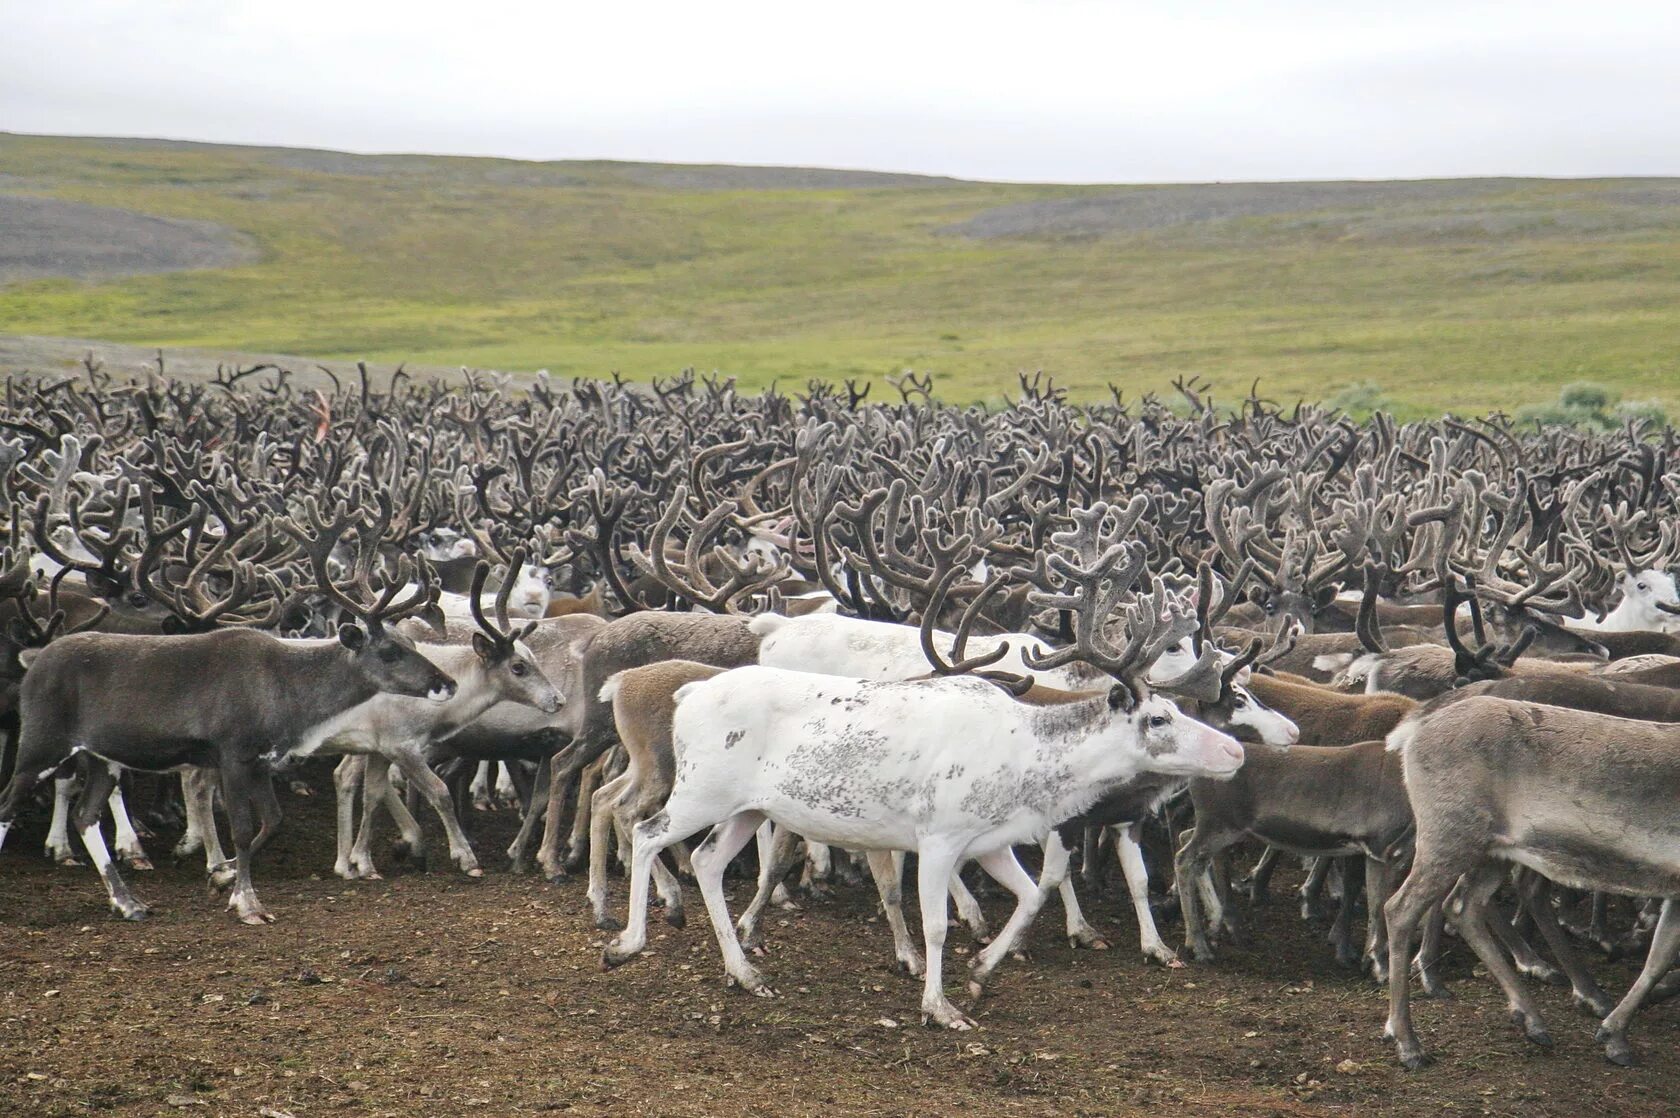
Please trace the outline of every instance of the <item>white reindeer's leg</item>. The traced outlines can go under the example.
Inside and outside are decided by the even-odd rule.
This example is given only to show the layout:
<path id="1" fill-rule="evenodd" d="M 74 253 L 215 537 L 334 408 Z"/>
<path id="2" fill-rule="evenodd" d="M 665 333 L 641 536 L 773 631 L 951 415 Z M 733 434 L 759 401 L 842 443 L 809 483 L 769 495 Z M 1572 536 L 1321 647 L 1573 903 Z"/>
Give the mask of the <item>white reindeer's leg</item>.
<path id="1" fill-rule="evenodd" d="M 1044 867 L 1040 881 L 1035 883 L 1019 864 L 1011 848 L 1006 847 L 981 857 L 979 861 L 983 869 L 1016 897 L 1017 904 L 1009 919 L 992 944 L 977 954 L 973 961 L 968 989 L 972 997 L 979 998 L 987 981 L 1008 952 L 1017 950 L 1027 930 L 1058 880 L 1066 880 L 1071 852 L 1060 841 L 1044 844 Z"/>
<path id="2" fill-rule="evenodd" d="M 892 932 L 895 956 L 901 969 L 911 976 L 922 976 L 924 969 L 924 962 L 909 933 L 902 908 L 902 858 L 889 851 L 867 851 L 866 856 L 869 869 L 878 891 L 885 917 Z"/>
<path id="3" fill-rule="evenodd" d="M 924 937 L 925 971 L 921 1010 L 924 1025 L 930 1021 L 947 1028 L 966 1030 L 974 1027 L 974 1022 L 955 1008 L 945 995 L 943 988 L 943 950 L 948 923 L 947 900 L 948 884 L 959 863 L 959 852 L 937 844 L 926 844 L 918 852 L 918 893 Z M 993 946 L 1002 941 L 1000 936 Z"/>
<path id="4" fill-rule="evenodd" d="M 1116 827 L 1115 840 L 1115 851 L 1130 896 L 1139 930 L 1141 949 L 1145 956 L 1170 968 L 1181 968 L 1185 965 L 1161 937 L 1154 919 L 1150 901 L 1148 873 L 1134 827 Z"/>
<path id="5" fill-rule="evenodd" d="M 490 761 L 480 761 L 477 766 L 470 788 L 473 809 L 477 811 L 491 811 L 494 805 L 491 798 L 490 777 Z"/>
<path id="6" fill-rule="evenodd" d="M 120 772 L 114 764 L 111 769 L 115 783 L 107 802 L 112 815 L 115 829 L 115 852 L 117 857 L 132 869 L 139 871 L 150 871 L 153 866 L 145 851 L 127 810 L 120 779 Z"/>
<path id="7" fill-rule="evenodd" d="M 654 860 L 651 869 L 653 888 L 664 905 L 666 923 L 679 929 L 687 925 L 681 886 L 677 876 L 670 871 L 661 857 Z M 636 821 L 650 813 L 648 809 L 658 804 L 636 804 L 616 806 L 612 814 L 613 827 L 626 854 L 624 861 L 628 863 L 627 855 L 632 845 L 632 829 Z M 663 854 L 674 855 L 678 852 L 686 852 L 686 843 L 679 841 L 666 848 Z"/>
<path id="8" fill-rule="evenodd" d="M 598 930 L 620 931 L 624 926 L 607 911 L 607 878 L 610 840 L 621 796 L 631 789 L 634 773 L 629 770 L 605 783 L 594 793 L 590 813 L 588 881 L 586 893 Z"/>
<path id="9" fill-rule="evenodd" d="M 697 885 L 705 902 L 727 973 L 732 981 L 757 997 L 775 997 L 776 993 L 747 959 L 730 916 L 723 887 L 723 874 L 728 864 L 752 838 L 763 816 L 757 812 L 743 812 L 716 825 L 708 836 L 691 854 Z"/>
<path id="10" fill-rule="evenodd" d="M 392 766 L 382 757 L 363 757 L 362 774 L 362 804 L 361 819 L 350 854 L 350 866 L 355 877 L 368 880 L 378 880 L 382 877 L 377 871 L 372 855 L 379 808 L 388 801 L 399 798 L 391 791 L 389 776 Z"/>
<path id="11" fill-rule="evenodd" d="M 334 869 L 336 875 L 344 879 L 354 879 L 359 875 L 351 863 L 351 850 L 355 836 L 355 802 L 356 790 L 362 783 L 367 764 L 364 756 L 346 754 L 334 768 L 334 781 L 336 816 L 336 854 Z"/>
<path id="12" fill-rule="evenodd" d="M 399 750 L 391 759 L 431 805 L 438 816 L 448 837 L 451 856 L 461 870 L 471 877 L 482 877 L 483 873 L 469 842 L 455 816 L 447 786 L 426 764 L 418 754 L 407 750 Z"/>
<path id="13" fill-rule="evenodd" d="M 989 925 L 978 901 L 962 880 L 962 867 L 960 863 L 950 880 L 949 893 L 954 903 L 958 917 L 969 929 L 976 941 L 982 944 L 990 942 L 991 936 Z M 896 880 L 903 881 L 904 852 L 894 852 L 897 868 Z"/>
<path id="14" fill-rule="evenodd" d="M 52 815 L 45 847 L 46 856 L 61 866 L 72 866 L 78 863 L 70 844 L 68 825 L 71 803 L 71 791 L 75 777 L 65 776 L 55 779 Z"/>
<path id="15" fill-rule="evenodd" d="M 500 806 L 517 806 L 520 799 L 517 787 L 511 772 L 509 762 L 499 762 L 497 766 L 497 776 L 494 788 L 494 800 Z"/>
<path id="16" fill-rule="evenodd" d="M 628 913 L 626 927 L 603 951 L 603 963 L 610 967 L 619 965 L 640 952 L 646 946 L 649 890 L 653 864 L 661 851 L 706 826 L 716 816 L 703 805 L 695 804 L 685 806 L 679 803 L 674 811 L 670 802 L 656 814 L 637 823 L 633 830 Z"/>

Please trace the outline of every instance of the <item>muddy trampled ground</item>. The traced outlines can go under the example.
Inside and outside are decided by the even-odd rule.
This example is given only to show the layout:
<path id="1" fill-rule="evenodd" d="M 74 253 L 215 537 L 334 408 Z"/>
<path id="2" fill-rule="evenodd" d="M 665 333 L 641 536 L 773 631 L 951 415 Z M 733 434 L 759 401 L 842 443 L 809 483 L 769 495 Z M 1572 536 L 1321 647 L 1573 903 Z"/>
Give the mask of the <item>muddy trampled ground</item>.
<path id="1" fill-rule="evenodd" d="M 202 861 L 171 862 L 168 836 L 149 843 L 159 869 L 130 876 L 155 915 L 141 926 L 112 921 L 92 870 L 55 868 L 39 856 L 45 821 L 33 816 L 0 853 L 0 1115 L 489 1115 L 560 1112 L 586 1115 L 1207 1114 L 1680 1114 L 1680 1014 L 1671 1002 L 1642 1015 L 1633 1032 L 1645 1063 L 1631 1071 L 1609 1067 L 1562 990 L 1540 992 L 1558 1046 L 1545 1053 L 1519 1039 L 1490 980 L 1471 977 L 1467 950 L 1453 941 L 1446 969 L 1456 1000 L 1418 1005 L 1419 1031 L 1441 1061 L 1419 1074 L 1401 1072 L 1380 1034 L 1385 1004 L 1372 982 L 1337 968 L 1319 926 L 1304 926 L 1285 897 L 1253 915 L 1254 941 L 1211 964 L 1173 972 L 1142 962 L 1129 911 L 1112 888 L 1087 909 L 1116 942 L 1111 952 L 1070 951 L 1061 937 L 1059 908 L 1048 909 L 1031 936 L 1031 962 L 1005 964 L 971 1034 L 927 1030 L 917 1024 L 917 982 L 894 973 L 888 933 L 865 888 L 773 917 L 765 969 L 783 996 L 763 1001 L 724 987 L 713 938 L 692 888 L 689 927 L 677 931 L 656 920 L 649 956 L 605 973 L 579 880 L 556 885 L 501 870 L 512 817 L 476 814 L 467 824 L 490 875 L 472 881 L 449 869 L 390 873 L 383 882 L 343 882 L 332 876 L 331 803 L 285 796 L 286 828 L 260 862 L 258 887 L 280 922 L 256 930 L 235 924 L 202 886 Z M 959 927 L 947 949 L 953 990 L 972 945 Z M 1618 995 L 1631 977 L 1633 963 L 1601 963 L 1600 978 Z M 1006 902 L 992 897 L 987 909 L 1001 921 Z"/>

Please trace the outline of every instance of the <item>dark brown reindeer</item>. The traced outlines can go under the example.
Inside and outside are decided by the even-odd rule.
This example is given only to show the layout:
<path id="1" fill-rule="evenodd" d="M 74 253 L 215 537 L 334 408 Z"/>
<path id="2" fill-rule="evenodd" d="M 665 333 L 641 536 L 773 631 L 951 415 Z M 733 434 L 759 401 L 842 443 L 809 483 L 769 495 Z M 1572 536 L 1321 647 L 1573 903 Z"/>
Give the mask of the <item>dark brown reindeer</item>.
<path id="1" fill-rule="evenodd" d="M 22 727 L 16 769 L 0 805 L 0 840 L 32 787 L 84 752 L 109 764 L 94 767 L 74 809 L 74 823 L 104 881 L 113 910 L 126 919 L 142 919 L 149 910 L 128 891 L 98 829 L 99 813 L 115 779 L 109 765 L 154 772 L 191 766 L 214 767 L 219 774 L 236 850 L 237 873 L 228 904 L 246 924 L 273 920 L 256 896 L 251 877 L 252 858 L 279 825 L 279 811 L 270 780 L 269 759 L 282 754 L 315 726 L 381 692 L 447 698 L 456 685 L 385 622 L 424 607 L 434 592 L 424 570 L 420 588 L 400 602 L 396 600 L 408 573 L 377 591 L 363 578 L 358 601 L 324 577 L 321 588 L 357 621 L 345 623 L 333 641 L 286 641 L 245 628 L 226 628 L 203 634 L 161 637 L 87 633 L 66 637 L 49 645 L 31 665 L 21 691 Z M 286 521 L 281 526 L 309 552 L 320 573 L 335 542 L 361 518 L 339 507 L 330 525 L 310 506 L 308 528 Z"/>

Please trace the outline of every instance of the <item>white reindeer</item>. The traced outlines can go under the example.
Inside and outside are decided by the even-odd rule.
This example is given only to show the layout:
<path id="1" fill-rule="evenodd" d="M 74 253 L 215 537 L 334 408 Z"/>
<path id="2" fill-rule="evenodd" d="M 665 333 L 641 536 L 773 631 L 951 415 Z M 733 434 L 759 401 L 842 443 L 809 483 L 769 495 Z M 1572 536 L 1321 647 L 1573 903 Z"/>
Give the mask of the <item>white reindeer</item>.
<path id="1" fill-rule="evenodd" d="M 736 669 L 679 689 L 673 726 L 676 778 L 664 810 L 634 827 L 628 927 L 605 950 L 608 965 L 622 963 L 645 947 L 651 861 L 666 847 L 716 823 L 716 828 L 691 857 L 730 978 L 760 997 L 774 994 L 742 951 L 722 893 L 722 870 L 766 818 L 817 841 L 872 851 L 872 861 L 893 851 L 917 851 L 926 965 L 922 1006 L 923 1020 L 962 1030 L 973 1025 L 945 996 L 941 979 L 948 881 L 964 859 L 973 859 L 1018 898 L 1003 932 L 974 959 L 970 991 L 975 995 L 1036 914 L 1046 894 L 1017 863 L 1011 846 L 1040 840 L 1058 823 L 1081 812 L 1106 793 L 1143 774 L 1216 777 L 1236 772 L 1242 752 L 1235 740 L 1182 715 L 1166 699 L 1151 694 L 1136 667 L 1158 655 L 1174 632 L 1161 633 L 1166 591 L 1158 584 L 1131 610 L 1126 648 L 1115 654 L 1092 623 L 1096 594 L 1082 607 L 1079 643 L 1122 680 L 1105 693 L 1040 706 L 1022 702 L 987 681 L 965 678 L 880 682 L 813 675 L 760 666 Z M 1142 570 L 1141 550 L 1115 546 L 1092 570 L 1078 572 L 1091 588 L 1109 578 L 1130 586 Z M 1133 559 L 1121 575 L 1114 568 L 1128 555 Z"/>

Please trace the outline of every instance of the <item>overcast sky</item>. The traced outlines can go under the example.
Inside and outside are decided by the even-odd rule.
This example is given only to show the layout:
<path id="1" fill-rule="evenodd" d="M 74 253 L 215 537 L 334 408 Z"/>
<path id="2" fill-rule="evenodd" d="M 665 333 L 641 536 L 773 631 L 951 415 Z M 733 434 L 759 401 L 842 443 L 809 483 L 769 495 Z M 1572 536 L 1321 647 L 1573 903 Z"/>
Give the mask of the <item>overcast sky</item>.
<path id="1" fill-rule="evenodd" d="M 383 151 L 838 166 L 1030 181 L 1156 181 L 1507 174 L 1568 175 L 1680 174 L 1680 4 L 1673 0 L 1382 0 L 1183 0 L 1142 3 L 1094 0 L 851 0 L 847 3 L 630 0 L 438 3 L 412 0 L 0 0 L 0 128 L 27 132 L 146 136 Z"/>

